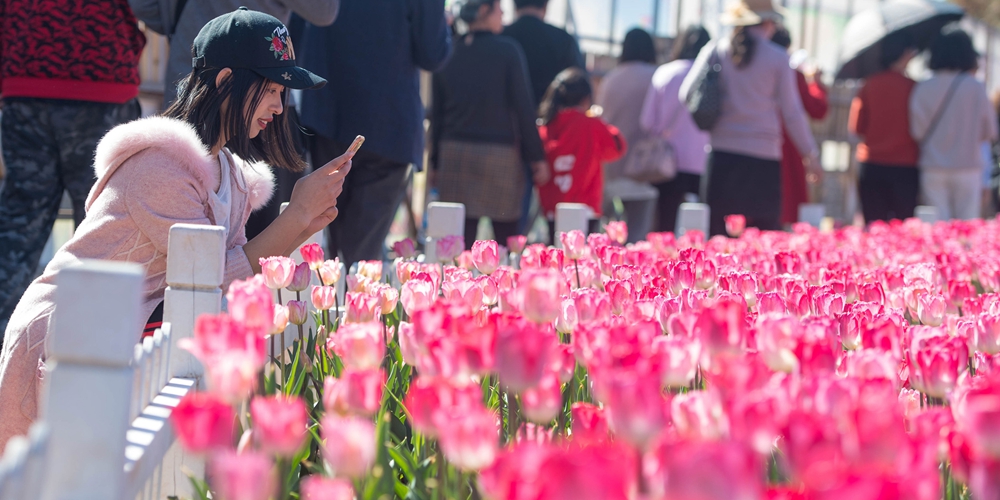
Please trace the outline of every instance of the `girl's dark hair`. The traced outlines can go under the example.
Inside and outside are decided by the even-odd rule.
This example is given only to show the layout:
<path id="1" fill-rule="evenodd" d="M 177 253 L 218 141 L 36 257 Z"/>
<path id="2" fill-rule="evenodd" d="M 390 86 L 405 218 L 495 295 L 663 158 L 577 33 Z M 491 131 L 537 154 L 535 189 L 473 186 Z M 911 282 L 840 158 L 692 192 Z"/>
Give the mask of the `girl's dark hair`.
<path id="1" fill-rule="evenodd" d="M 938 36 L 934 38 L 930 46 L 930 60 L 928 66 L 932 71 L 945 70 L 951 70 L 961 72 L 971 71 L 978 67 L 978 54 L 974 48 L 972 40 L 968 34 L 956 25 L 949 25 L 944 28 Z"/>
<path id="2" fill-rule="evenodd" d="M 587 74 L 581 69 L 573 67 L 560 72 L 548 88 L 542 100 L 540 107 L 540 118 L 543 124 L 547 124 L 554 119 L 561 110 L 577 106 L 592 95 L 592 88 Z"/>
<path id="3" fill-rule="evenodd" d="M 704 46 L 708 44 L 711 39 L 709 32 L 702 25 L 693 25 L 686 28 L 682 34 L 675 39 L 671 52 L 670 60 L 694 60 L 700 52 Z"/>
<path id="4" fill-rule="evenodd" d="M 918 48 L 914 35 L 909 31 L 895 31 L 886 36 L 879 45 L 881 52 L 879 55 L 879 63 L 883 70 L 888 70 L 902 58 L 905 53 L 909 50 Z"/>
<path id="5" fill-rule="evenodd" d="M 206 68 L 192 72 L 180 86 L 177 100 L 164 112 L 165 116 L 182 120 L 193 125 L 205 146 L 212 149 L 226 130 L 228 138 L 226 145 L 232 153 L 247 161 L 259 162 L 297 172 L 305 169 L 305 163 L 296 151 L 285 112 L 275 116 L 271 123 L 252 140 L 249 135 L 253 113 L 264 97 L 270 81 L 248 69 L 233 69 L 232 74 L 217 87 L 216 80 L 220 68 Z"/>
<path id="6" fill-rule="evenodd" d="M 629 31 L 624 38 L 619 63 L 623 63 L 633 61 L 655 64 L 657 57 L 654 41 L 651 35 L 638 27 Z"/>
<path id="7" fill-rule="evenodd" d="M 790 48 L 792 41 L 790 33 L 788 29 L 784 27 L 778 27 L 775 32 L 771 39 L 771 42 L 785 49 Z"/>
<path id="8" fill-rule="evenodd" d="M 496 3 L 500 0 L 466 0 L 461 6 L 457 15 L 457 17 L 467 25 L 471 24 L 478 20 L 480 8 L 485 5 L 490 7 L 488 12 L 491 12 L 496 7 Z"/>
<path id="9" fill-rule="evenodd" d="M 747 29 L 745 26 L 738 26 L 734 28 L 732 35 L 732 51 L 731 58 L 734 65 L 738 68 L 744 68 L 750 64 L 753 58 L 756 48 L 756 40 Z"/>

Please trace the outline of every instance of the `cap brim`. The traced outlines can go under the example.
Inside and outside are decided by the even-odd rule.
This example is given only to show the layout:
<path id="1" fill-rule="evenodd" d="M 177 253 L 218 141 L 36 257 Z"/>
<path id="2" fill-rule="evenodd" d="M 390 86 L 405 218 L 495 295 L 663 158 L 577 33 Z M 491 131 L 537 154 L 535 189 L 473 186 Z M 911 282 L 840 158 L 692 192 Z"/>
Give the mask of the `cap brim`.
<path id="1" fill-rule="evenodd" d="M 284 67 L 262 68 L 255 68 L 254 71 L 262 76 L 282 85 L 289 88 L 296 89 L 318 89 L 324 86 L 328 81 L 309 71 L 297 66 L 286 66 Z"/>

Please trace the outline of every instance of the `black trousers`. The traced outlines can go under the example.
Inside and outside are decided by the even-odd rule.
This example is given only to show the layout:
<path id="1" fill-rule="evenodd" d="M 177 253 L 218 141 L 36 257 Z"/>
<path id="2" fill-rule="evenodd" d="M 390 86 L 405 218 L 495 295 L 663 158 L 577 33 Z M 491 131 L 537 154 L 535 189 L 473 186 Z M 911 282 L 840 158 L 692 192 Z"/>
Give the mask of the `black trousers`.
<path id="1" fill-rule="evenodd" d="M 409 164 L 386 159 L 362 147 L 354 157 L 351 170 L 345 179 L 343 191 L 338 198 L 338 217 L 328 227 L 328 244 L 331 257 L 341 254 L 344 264 L 349 267 L 359 260 L 384 260 L 385 241 L 398 208 L 403 200 L 409 177 Z M 318 169 L 331 160 L 343 154 L 349 146 L 315 134 L 311 139 L 310 149 L 313 169 Z"/>
<path id="2" fill-rule="evenodd" d="M 706 171 L 706 178 L 703 182 L 703 198 L 710 208 L 710 236 L 726 235 L 725 220 L 726 215 L 740 214 L 746 216 L 747 227 L 756 227 L 762 230 L 780 230 L 781 200 L 781 174 L 779 161 L 757 158 L 744 155 L 719 151 L 713 151 L 709 156 Z"/>
<path id="3" fill-rule="evenodd" d="M 2 125 L 2 153 L 7 175 L 0 197 L 0 341 L 10 317 L 24 292 L 36 274 L 40 259 L 58 213 L 64 191 L 68 193 L 73 207 L 74 222 L 78 226 L 85 217 L 85 201 L 96 179 L 93 166 L 95 149 L 99 141 L 112 127 L 140 118 L 141 110 L 137 98 L 121 104 L 33 98 L 5 98 Z"/>
<path id="4" fill-rule="evenodd" d="M 920 188 L 920 176 L 919 169 L 915 166 L 897 166 L 866 163 L 861 163 L 859 172 L 858 191 L 863 215 L 867 224 L 877 220 L 887 221 L 894 219 L 904 219 L 913 217 L 917 205 Z"/>
<path id="5" fill-rule="evenodd" d="M 653 186 L 660 192 L 657 202 L 657 221 L 654 231 L 659 232 L 675 232 L 678 211 L 680 204 L 684 202 L 684 198 L 687 193 L 699 194 L 701 190 L 700 186 L 702 176 L 690 173 L 678 172 L 674 178 L 668 181 Z"/>
<path id="6" fill-rule="evenodd" d="M 519 234 L 519 221 L 503 221 L 490 220 L 494 234 L 494 239 L 498 244 L 506 246 L 509 237 Z M 466 218 L 464 228 L 464 241 L 466 249 L 470 249 L 475 241 L 478 229 L 480 218 Z"/>

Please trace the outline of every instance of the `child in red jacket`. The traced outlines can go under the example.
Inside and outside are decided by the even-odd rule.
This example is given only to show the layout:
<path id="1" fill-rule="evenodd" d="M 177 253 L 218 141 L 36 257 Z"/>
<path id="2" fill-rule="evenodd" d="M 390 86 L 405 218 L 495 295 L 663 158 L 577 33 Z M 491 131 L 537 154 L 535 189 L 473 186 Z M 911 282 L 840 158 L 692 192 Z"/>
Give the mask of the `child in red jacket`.
<path id="1" fill-rule="evenodd" d="M 593 219 L 600 219 L 603 189 L 602 163 L 614 161 L 622 157 L 626 150 L 626 143 L 617 128 L 607 124 L 599 118 L 587 115 L 592 103 L 592 88 L 586 74 L 578 68 L 571 68 L 561 72 L 550 85 L 540 106 L 541 124 L 539 131 L 546 153 L 546 158 L 552 169 L 551 180 L 538 187 L 541 206 L 552 227 L 557 204 L 562 202 L 581 203 L 588 205 L 593 211 Z"/>

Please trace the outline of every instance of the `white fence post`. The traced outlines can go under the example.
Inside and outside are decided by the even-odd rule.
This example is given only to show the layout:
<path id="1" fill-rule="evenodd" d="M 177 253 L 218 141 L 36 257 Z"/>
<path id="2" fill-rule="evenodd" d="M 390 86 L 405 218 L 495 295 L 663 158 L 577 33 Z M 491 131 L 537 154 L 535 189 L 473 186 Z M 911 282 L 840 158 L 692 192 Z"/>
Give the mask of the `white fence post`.
<path id="1" fill-rule="evenodd" d="M 163 322 L 171 324 L 171 339 L 172 345 L 169 376 L 200 379 L 203 373 L 203 368 L 200 362 L 189 353 L 176 347 L 179 340 L 193 335 L 196 318 L 202 314 L 217 314 L 221 311 L 222 289 L 225 261 L 225 229 L 219 226 L 176 224 L 169 231 L 165 297 Z"/>
<path id="2" fill-rule="evenodd" d="M 592 210 L 588 205 L 577 203 L 558 203 L 556 206 L 554 236 L 553 246 L 557 248 L 561 248 L 561 241 L 558 235 L 563 232 L 569 232 L 573 230 L 578 230 L 586 235 L 589 231 L 589 222 L 592 216 Z"/>
<path id="3" fill-rule="evenodd" d="M 129 263 L 88 261 L 79 266 L 62 270 L 57 278 L 56 303 L 50 340 L 48 364 L 50 369 L 42 415 L 51 433 L 42 498 L 46 500 L 77 499 L 118 499 L 122 493 L 126 438 L 125 432 L 128 427 L 133 380 L 133 347 L 141 331 L 144 318 L 140 318 L 144 274 L 141 266 Z"/>
<path id="4" fill-rule="evenodd" d="M 465 224 L 465 207 L 462 203 L 432 202 L 427 206 L 427 226 L 425 246 L 425 262 L 432 263 L 437 263 L 436 248 L 436 243 L 441 238 L 454 235 L 463 236 Z M 464 242 L 471 246 L 472 242 Z"/>
<path id="5" fill-rule="evenodd" d="M 681 236 L 690 230 L 697 230 L 702 231 L 705 236 L 709 237 L 710 211 L 708 205 L 701 203 L 682 203 L 678 211 L 676 229 L 676 235 Z"/>
<path id="6" fill-rule="evenodd" d="M 818 203 L 808 203 L 806 204 L 800 204 L 798 208 L 798 221 L 808 223 L 814 227 L 818 228 L 821 226 L 823 218 L 826 216 L 825 209 L 825 205 Z"/>
<path id="7" fill-rule="evenodd" d="M 922 205 L 916 207 L 914 216 L 923 222 L 929 224 L 934 224 L 939 220 L 939 216 L 937 208 L 933 206 Z"/>

